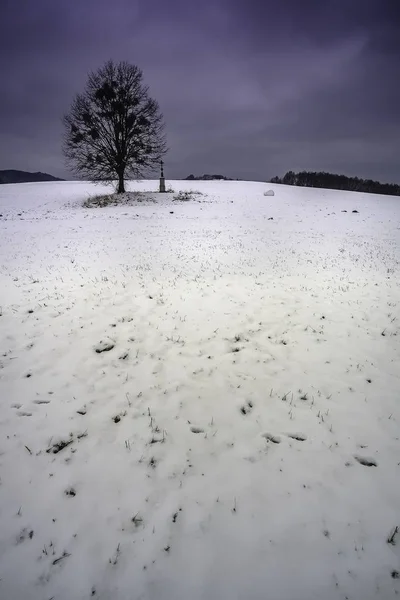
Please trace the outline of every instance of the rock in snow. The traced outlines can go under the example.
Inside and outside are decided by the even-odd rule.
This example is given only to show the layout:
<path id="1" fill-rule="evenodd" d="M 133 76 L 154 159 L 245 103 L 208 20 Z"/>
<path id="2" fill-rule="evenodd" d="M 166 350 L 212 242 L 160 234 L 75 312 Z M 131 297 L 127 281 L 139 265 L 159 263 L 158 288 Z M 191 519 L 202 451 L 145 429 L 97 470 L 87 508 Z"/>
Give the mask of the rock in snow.
<path id="1" fill-rule="evenodd" d="M 109 351 L 113 349 L 115 345 L 115 342 L 110 339 L 104 339 L 97 343 L 94 349 L 96 353 L 100 353 Z"/>

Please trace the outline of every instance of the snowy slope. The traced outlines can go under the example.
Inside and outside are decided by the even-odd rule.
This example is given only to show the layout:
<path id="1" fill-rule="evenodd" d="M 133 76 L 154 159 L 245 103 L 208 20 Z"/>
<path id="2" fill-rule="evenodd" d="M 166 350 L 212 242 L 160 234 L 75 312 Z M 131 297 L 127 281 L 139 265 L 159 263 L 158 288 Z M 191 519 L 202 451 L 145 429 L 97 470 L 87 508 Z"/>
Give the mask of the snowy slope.
<path id="1" fill-rule="evenodd" d="M 175 190 L 195 188 L 204 194 L 192 202 L 176 203 L 170 193 L 134 206 L 83 209 L 82 200 L 102 190 L 89 184 L 72 182 L 8 185 L 0 189 L 0 594 L 1 600 L 144 599 L 252 599 L 289 600 L 394 598 L 400 590 L 400 535 L 393 529 L 400 524 L 400 325 L 400 200 L 396 198 L 245 182 L 195 182 L 168 182 Z M 157 182 L 131 183 L 134 190 L 156 190 Z M 114 347 L 102 353 L 101 341 Z M 262 195 L 273 187 L 275 197 Z"/>

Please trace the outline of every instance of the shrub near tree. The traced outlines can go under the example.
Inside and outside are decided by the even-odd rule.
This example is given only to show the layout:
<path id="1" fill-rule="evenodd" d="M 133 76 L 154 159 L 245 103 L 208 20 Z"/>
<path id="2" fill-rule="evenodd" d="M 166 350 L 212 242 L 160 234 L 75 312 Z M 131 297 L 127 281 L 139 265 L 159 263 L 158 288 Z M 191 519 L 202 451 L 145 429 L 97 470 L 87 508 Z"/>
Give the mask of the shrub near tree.
<path id="1" fill-rule="evenodd" d="M 166 152 L 163 116 L 156 101 L 149 97 L 148 87 L 144 85 L 142 71 L 136 66 L 123 62 L 116 64 L 110 61 L 97 71 L 90 74 L 84 92 L 75 97 L 68 113 L 63 118 L 65 130 L 63 144 L 63 150 L 72 171 L 78 176 L 94 182 L 116 182 L 116 193 L 125 193 L 125 179 L 143 177 L 155 169 Z"/>

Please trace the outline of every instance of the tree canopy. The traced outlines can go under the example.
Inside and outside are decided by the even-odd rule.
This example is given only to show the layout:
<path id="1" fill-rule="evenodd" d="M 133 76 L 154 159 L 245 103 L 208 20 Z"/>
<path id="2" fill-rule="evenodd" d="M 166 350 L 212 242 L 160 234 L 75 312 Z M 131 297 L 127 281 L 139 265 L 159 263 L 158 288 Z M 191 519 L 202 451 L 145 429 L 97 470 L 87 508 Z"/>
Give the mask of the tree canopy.
<path id="1" fill-rule="evenodd" d="M 117 182 L 117 193 L 125 192 L 124 182 L 127 177 L 137 178 L 146 175 L 156 167 L 166 152 L 163 116 L 156 101 L 149 96 L 149 89 L 143 82 L 143 73 L 137 66 L 124 62 L 116 64 L 110 60 L 98 71 L 90 73 L 84 92 L 75 97 L 68 113 L 63 119 L 65 129 L 63 145 L 63 150 L 70 167 L 76 175 L 96 182 L 100 181 Z"/>

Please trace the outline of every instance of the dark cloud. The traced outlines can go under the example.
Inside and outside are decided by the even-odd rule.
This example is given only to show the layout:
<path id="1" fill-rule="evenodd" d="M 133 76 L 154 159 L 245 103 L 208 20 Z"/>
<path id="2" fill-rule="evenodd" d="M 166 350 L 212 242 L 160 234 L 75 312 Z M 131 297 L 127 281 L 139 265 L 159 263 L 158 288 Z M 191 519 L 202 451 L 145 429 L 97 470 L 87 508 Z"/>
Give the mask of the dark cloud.
<path id="1" fill-rule="evenodd" d="M 50 171 L 56 175 L 67 176 L 60 149 L 61 119 L 75 93 L 83 89 L 88 71 L 95 69 L 109 58 L 127 60 L 140 66 L 165 115 L 170 149 L 166 162 L 168 176 L 172 178 L 210 171 L 247 179 L 265 179 L 290 169 L 321 169 L 400 182 L 396 159 L 400 150 L 400 85 L 397 74 L 400 57 L 400 9 L 396 0 L 264 0 L 205 0 L 201 3 L 181 0 L 113 0 L 84 0 L 72 3 L 66 0 L 6 0 L 0 24 L 0 66 L 2 77 L 0 100 L 0 167 Z"/>

